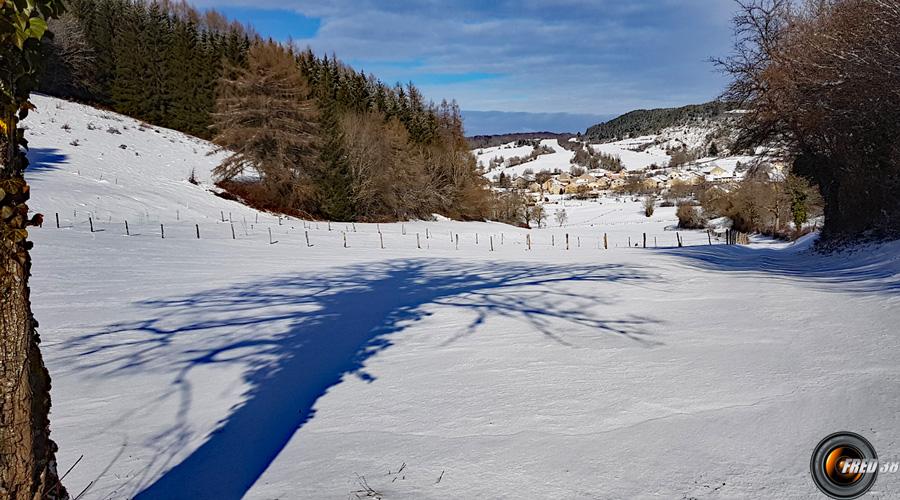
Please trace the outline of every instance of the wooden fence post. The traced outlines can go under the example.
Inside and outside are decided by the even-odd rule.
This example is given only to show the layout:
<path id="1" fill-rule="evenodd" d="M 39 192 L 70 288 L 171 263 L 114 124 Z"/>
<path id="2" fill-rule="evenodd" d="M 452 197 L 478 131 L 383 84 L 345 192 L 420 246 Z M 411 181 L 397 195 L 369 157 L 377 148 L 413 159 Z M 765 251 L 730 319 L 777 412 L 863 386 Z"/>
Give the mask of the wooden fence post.
<path id="1" fill-rule="evenodd" d="M 529 234 L 526 235 L 527 250 L 531 251 L 531 235 Z"/>
<path id="2" fill-rule="evenodd" d="M 163 224 L 160 224 L 161 235 L 161 239 L 165 239 L 164 226 Z"/>
<path id="3" fill-rule="evenodd" d="M 647 234 L 645 233 L 643 233 L 643 248 L 647 249 Z"/>
<path id="4" fill-rule="evenodd" d="M 312 246 L 311 245 L 309 239 L 309 231 L 307 230 L 305 231 L 305 235 L 306 243 L 308 248 Z"/>
<path id="5" fill-rule="evenodd" d="M 347 236 L 346 232 L 343 232 L 343 244 L 344 248 L 348 248 L 347 241 Z"/>
<path id="6" fill-rule="evenodd" d="M 603 242 L 604 246 L 604 250 L 608 250 L 608 237 L 607 233 L 604 233 Z"/>
<path id="7" fill-rule="evenodd" d="M 490 239 L 490 251 L 493 252 L 494 250 L 493 241 L 493 237 L 491 234 Z"/>
<path id="8" fill-rule="evenodd" d="M 231 227 L 232 237 L 234 241 L 236 238 L 236 236 L 233 221 L 231 224 Z"/>
<path id="9" fill-rule="evenodd" d="M 58 213 L 55 214 L 56 220 L 56 226 L 58 230 L 60 228 L 59 215 Z"/>
<path id="10" fill-rule="evenodd" d="M 457 251 L 459 248 L 459 235 L 458 232 L 455 236 L 455 247 Z"/>
<path id="11" fill-rule="evenodd" d="M 681 238 L 680 233 L 676 232 L 676 236 L 678 245 L 679 248 L 683 246 L 683 243 Z"/>
<path id="12" fill-rule="evenodd" d="M 92 234 L 94 231 L 92 220 L 92 217 L 89 217 L 90 231 Z"/>
<path id="13" fill-rule="evenodd" d="M 127 219 L 124 221 L 125 223 L 126 236 L 130 236 L 130 232 L 128 223 Z"/>
<path id="14" fill-rule="evenodd" d="M 570 250 L 570 240 L 569 235 L 567 232 L 565 236 L 566 238 L 566 250 Z"/>
<path id="15" fill-rule="evenodd" d="M 199 241 L 200 237 L 199 224 L 195 224 L 197 240 L 198 239 Z"/>
<path id="16" fill-rule="evenodd" d="M 380 231 L 378 232 L 380 240 L 380 245 L 381 249 L 384 249 L 383 235 Z"/>
<path id="17" fill-rule="evenodd" d="M 421 249 L 420 238 L 420 234 L 418 233 L 416 233 L 417 247 L 419 249 Z"/>
<path id="18" fill-rule="evenodd" d="M 220 211 L 221 222 L 225 222 L 224 211 Z"/>

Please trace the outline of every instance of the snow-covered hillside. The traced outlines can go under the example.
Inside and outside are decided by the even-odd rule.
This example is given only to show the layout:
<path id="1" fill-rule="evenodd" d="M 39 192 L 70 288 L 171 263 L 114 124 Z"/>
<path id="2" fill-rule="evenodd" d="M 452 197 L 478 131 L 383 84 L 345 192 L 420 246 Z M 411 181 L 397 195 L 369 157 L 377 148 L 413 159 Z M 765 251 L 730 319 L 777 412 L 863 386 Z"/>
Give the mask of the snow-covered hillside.
<path id="1" fill-rule="evenodd" d="M 900 401 L 897 397 L 900 307 L 900 245 L 893 243 L 833 257 L 807 253 L 810 239 L 793 246 L 760 240 L 748 247 L 726 246 L 700 232 L 683 232 L 686 248 L 676 248 L 674 208 L 661 208 L 648 220 L 638 202 L 626 198 L 547 204 L 552 228 L 527 230 L 490 222 L 416 221 L 393 224 L 327 224 L 263 215 L 210 193 L 209 172 L 220 158 L 207 143 L 82 106 L 37 96 L 38 111 L 30 116 L 32 209 L 47 214 L 45 227 L 31 231 L 35 242 L 32 299 L 53 384 L 52 428 L 69 488 L 84 499 L 356 498 L 413 499 L 481 498 L 812 498 L 817 494 L 808 472 L 810 452 L 822 437 L 839 429 L 861 432 L 887 457 L 900 444 Z M 886 498 L 900 489 L 900 475 L 880 475 L 872 496 Z M 563 227 L 553 222 L 557 209 L 569 215 Z M 187 182 L 193 168 L 203 185 Z"/>
<path id="2" fill-rule="evenodd" d="M 711 139 L 724 133 L 714 125 L 708 127 L 688 126 L 667 128 L 658 134 L 638 137 L 605 143 L 589 145 L 592 150 L 620 159 L 625 170 L 631 172 L 643 171 L 649 168 L 667 168 L 670 164 L 671 158 L 670 151 L 677 149 L 692 151 L 701 150 Z M 507 176 L 514 179 L 528 172 L 536 173 L 544 170 L 551 172 L 568 172 L 574 166 L 572 162 L 575 153 L 562 147 L 557 139 L 541 141 L 541 145 L 551 148 L 555 153 L 542 155 L 536 159 L 516 166 L 509 166 L 509 159 L 513 157 L 525 158 L 534 150 L 532 146 L 517 146 L 513 143 L 490 148 L 482 148 L 474 151 L 478 162 L 486 171 L 485 176 L 491 180 L 496 180 L 502 172 Z M 746 164 L 759 158 L 751 156 L 725 156 L 703 158 L 686 164 L 678 169 L 697 172 L 718 166 L 730 174 L 735 174 L 735 168 L 738 163 Z M 504 164 L 492 169 L 491 161 L 504 159 Z"/>
<path id="3" fill-rule="evenodd" d="M 480 150 L 481 154 L 477 155 L 480 164 L 488 166 L 491 160 L 502 158 L 507 161 L 500 167 L 489 171 L 484 175 L 491 180 L 496 180 L 501 172 L 512 178 L 522 176 L 528 171 L 535 173 L 545 170 L 550 172 L 567 171 L 573 166 L 570 161 L 575 154 L 563 148 L 556 139 L 540 141 L 540 145 L 553 151 L 552 153 L 540 155 L 534 160 L 515 166 L 509 166 L 508 159 L 514 156 L 527 157 L 533 150 L 533 146 L 515 147 L 514 143 L 492 148 Z"/>
<path id="4" fill-rule="evenodd" d="M 243 205 L 211 195 L 211 171 L 224 158 L 210 143 L 173 131 L 150 126 L 123 116 L 77 104 L 37 95 L 32 100 L 38 109 L 25 123 L 31 147 L 28 155 L 32 165 L 28 172 L 33 191 L 31 208 L 45 214 L 50 222 L 57 212 L 66 224 L 85 224 L 90 216 L 95 222 L 122 225 L 127 218 L 131 224 L 187 221 L 206 222 L 221 218 L 221 212 L 250 213 Z M 199 186 L 189 183 L 193 171 Z"/>

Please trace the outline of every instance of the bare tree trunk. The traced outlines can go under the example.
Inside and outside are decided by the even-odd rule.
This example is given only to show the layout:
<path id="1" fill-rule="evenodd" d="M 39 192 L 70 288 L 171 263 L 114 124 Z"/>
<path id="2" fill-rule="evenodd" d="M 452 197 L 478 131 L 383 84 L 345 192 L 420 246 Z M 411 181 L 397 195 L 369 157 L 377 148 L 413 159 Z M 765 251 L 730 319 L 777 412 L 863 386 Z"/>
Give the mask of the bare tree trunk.
<path id="1" fill-rule="evenodd" d="M 22 170 L 26 159 L 7 138 L 0 138 L 0 241 L 0 498 L 15 500 L 62 499 L 69 498 L 57 475 L 55 454 L 58 446 L 49 438 L 50 376 L 44 365 L 39 347 L 40 340 L 36 330 L 37 324 L 31 312 L 28 282 L 31 264 L 29 252 L 32 245 L 27 239 L 27 203 L 29 192 Z"/>

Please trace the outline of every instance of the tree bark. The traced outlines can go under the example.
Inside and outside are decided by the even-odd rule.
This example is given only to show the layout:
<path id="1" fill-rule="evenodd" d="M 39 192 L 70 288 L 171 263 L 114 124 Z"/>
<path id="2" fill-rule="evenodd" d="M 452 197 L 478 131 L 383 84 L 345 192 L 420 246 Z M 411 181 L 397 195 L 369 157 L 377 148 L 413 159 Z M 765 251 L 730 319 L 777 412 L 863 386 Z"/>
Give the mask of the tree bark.
<path id="1" fill-rule="evenodd" d="M 50 376 L 44 365 L 39 346 L 40 340 L 36 331 L 37 323 L 32 315 L 28 282 L 31 264 L 29 251 L 33 244 L 27 241 L 27 203 L 29 192 L 23 173 L 25 158 L 15 145 L 10 145 L 8 137 L 0 139 L 0 216 L 0 497 L 15 500 L 64 499 L 69 498 L 58 478 L 55 455 L 58 446 L 50 439 L 49 421 L 50 401 Z"/>

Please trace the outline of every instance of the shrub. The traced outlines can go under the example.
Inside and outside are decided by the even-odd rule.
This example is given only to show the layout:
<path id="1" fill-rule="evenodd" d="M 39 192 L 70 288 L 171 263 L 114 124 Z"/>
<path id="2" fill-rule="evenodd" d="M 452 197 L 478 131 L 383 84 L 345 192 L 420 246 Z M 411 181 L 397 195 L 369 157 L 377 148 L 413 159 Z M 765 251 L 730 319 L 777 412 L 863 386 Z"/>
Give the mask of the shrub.
<path id="1" fill-rule="evenodd" d="M 655 211 L 655 198 L 651 196 L 646 196 L 643 201 L 644 213 L 647 218 L 652 217 Z"/>
<path id="2" fill-rule="evenodd" d="M 187 181 L 194 185 L 199 185 L 200 183 L 196 176 L 196 170 L 192 168 L 190 175 Z"/>
<path id="3" fill-rule="evenodd" d="M 689 203 L 679 203 L 676 211 L 676 215 L 679 221 L 678 227 L 685 229 L 701 229 L 705 227 L 705 221 L 697 208 L 693 205 Z"/>

